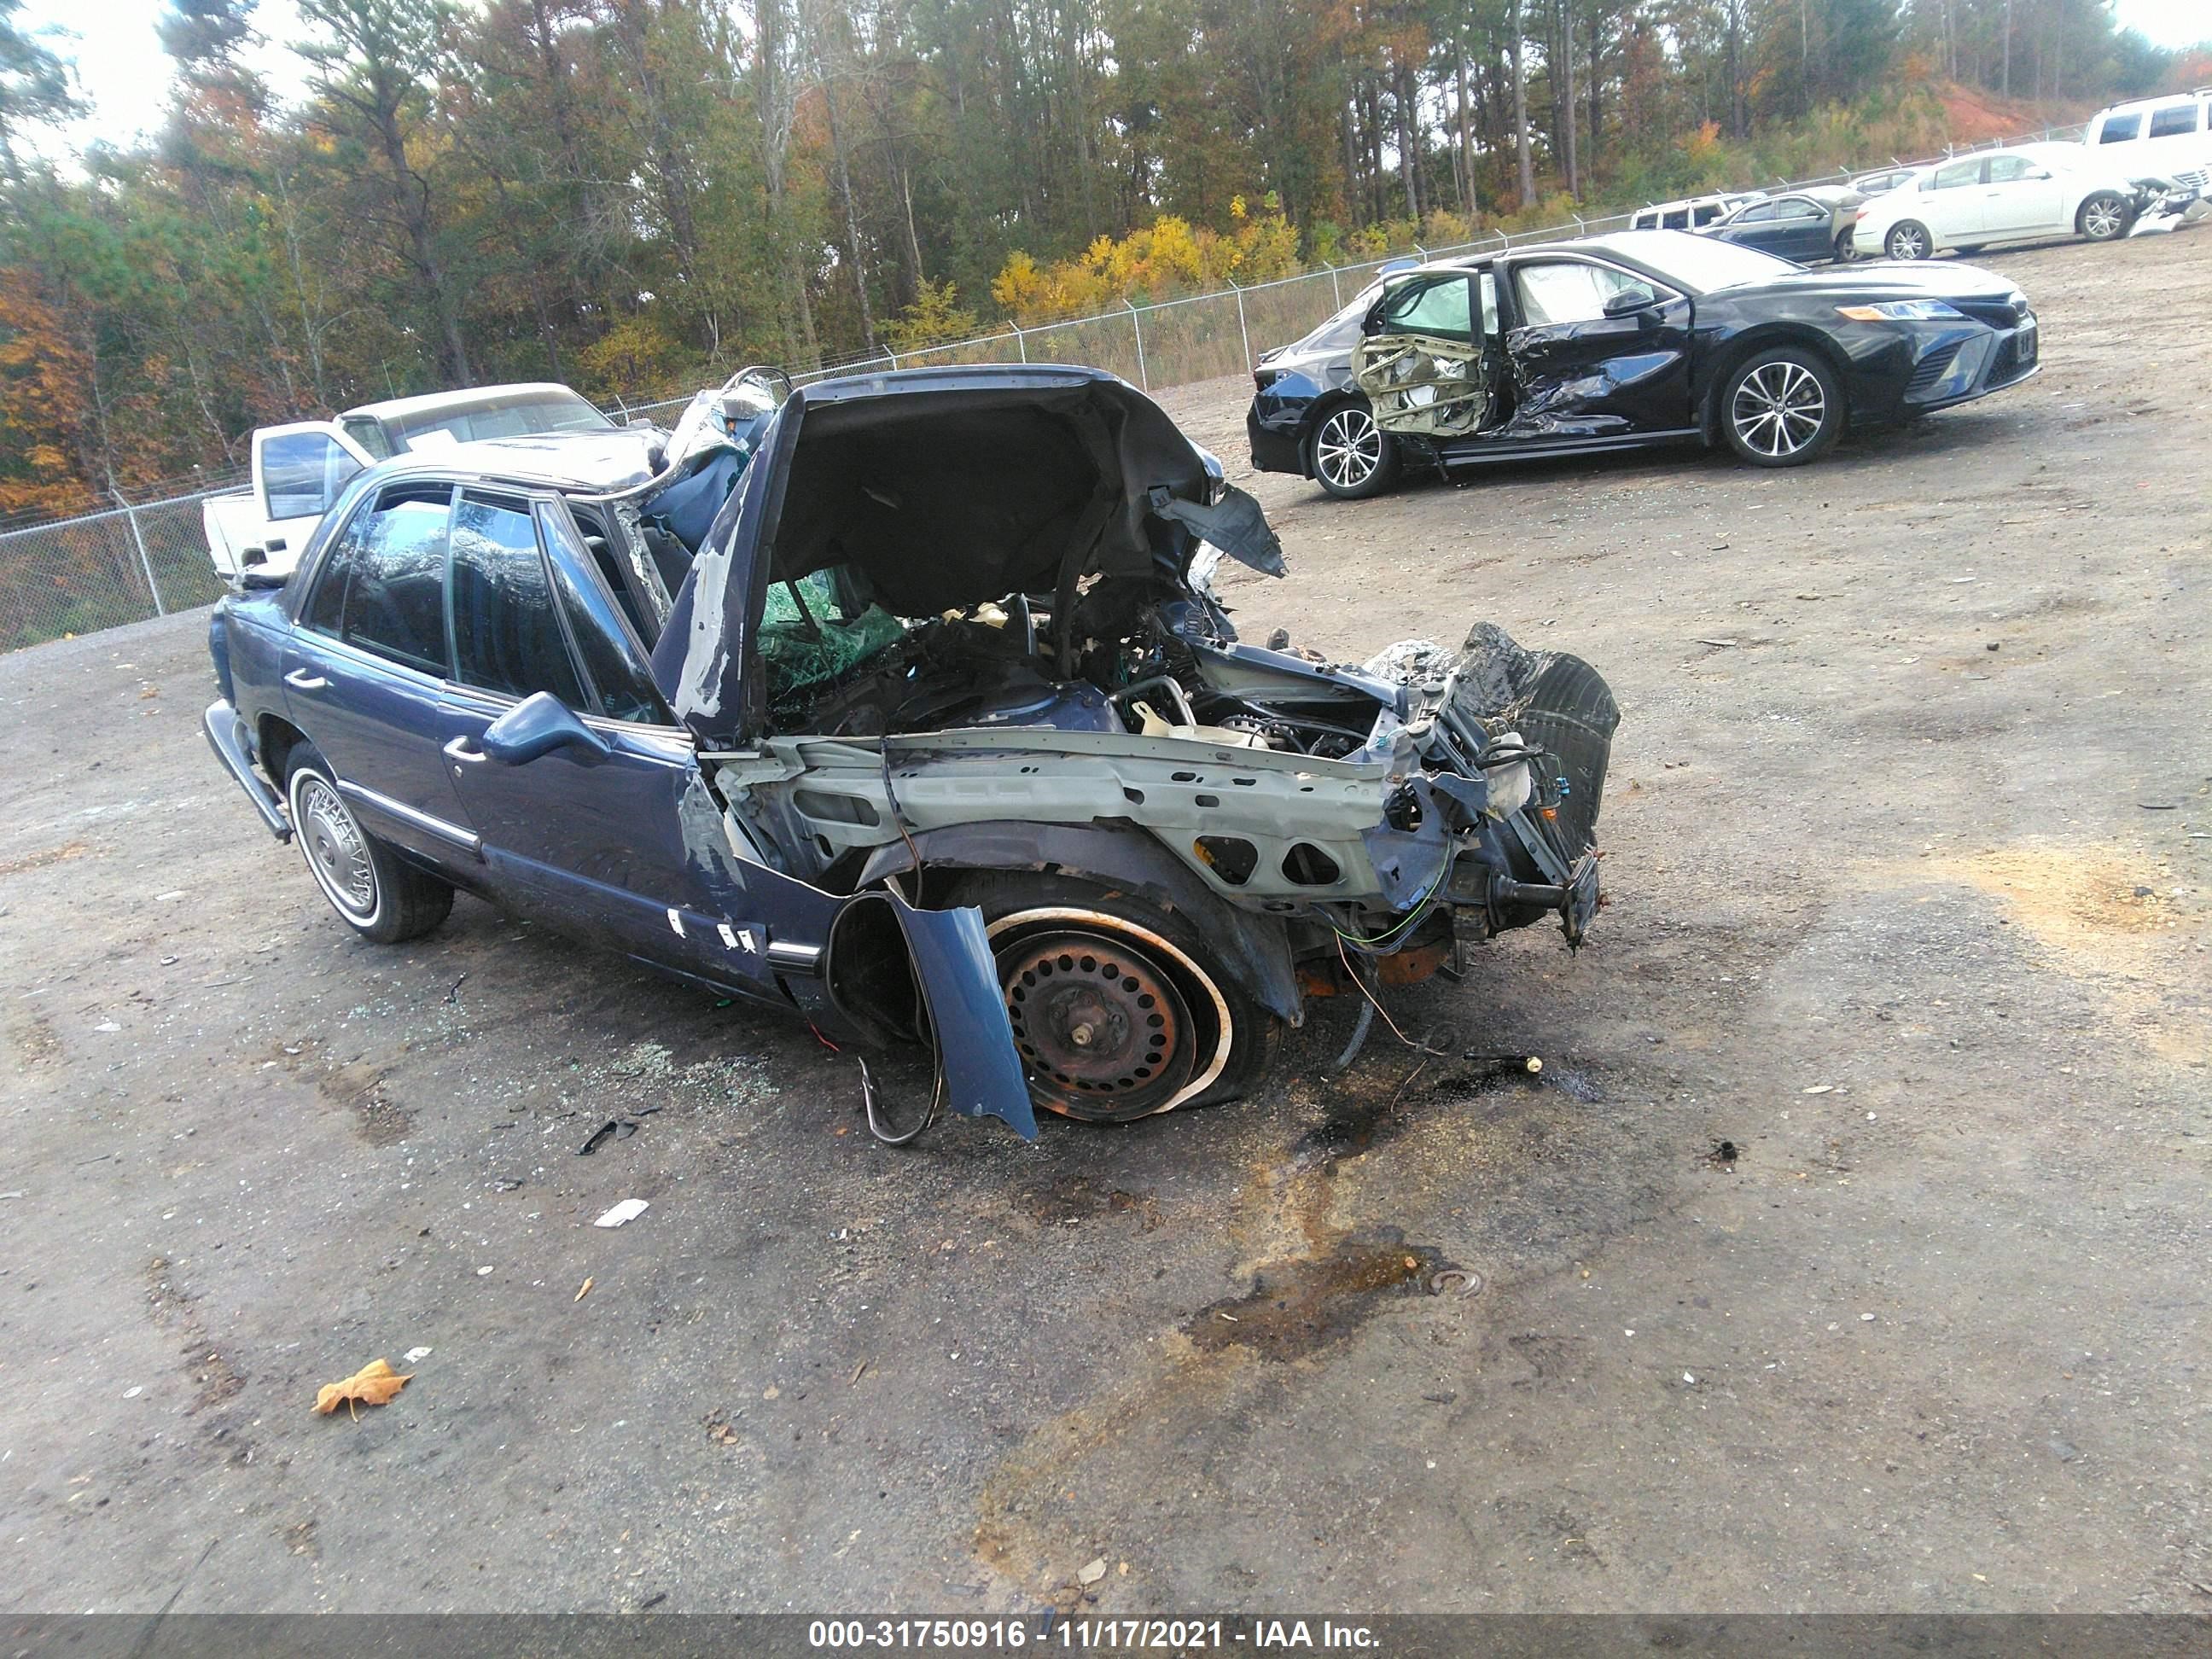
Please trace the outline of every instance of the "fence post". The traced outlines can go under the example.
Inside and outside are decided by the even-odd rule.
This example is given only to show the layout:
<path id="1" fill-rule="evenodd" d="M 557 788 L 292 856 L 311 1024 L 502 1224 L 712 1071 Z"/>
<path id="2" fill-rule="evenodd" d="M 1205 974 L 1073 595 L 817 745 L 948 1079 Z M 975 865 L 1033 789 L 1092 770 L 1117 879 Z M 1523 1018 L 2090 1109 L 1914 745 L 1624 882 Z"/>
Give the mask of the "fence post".
<path id="1" fill-rule="evenodd" d="M 1024 364 L 1027 364 L 1029 361 L 1027 355 L 1025 336 L 1018 324 L 1010 324 L 1016 334 L 1020 360 Z"/>
<path id="2" fill-rule="evenodd" d="M 1124 302 L 1132 317 L 1141 388 L 1149 392 L 1149 380 L 1146 362 L 1141 328 L 1140 312 L 1125 296 Z"/>
<path id="3" fill-rule="evenodd" d="M 1235 290 L 1245 368 L 1249 369 L 1252 365 L 1252 355 L 1249 349 L 1249 332 L 1247 328 L 1243 290 L 1230 278 L 1231 287 Z"/>
<path id="4" fill-rule="evenodd" d="M 131 505 L 116 488 L 111 486 L 110 493 L 121 507 L 131 530 L 144 578 L 158 617 L 166 617 L 167 611 L 151 568 L 149 557 Z"/>
<path id="5" fill-rule="evenodd" d="M 1332 281 L 1333 305 L 1340 308 L 1342 303 L 1338 270 L 1332 262 L 1324 261 L 1329 270 Z"/>
<path id="6" fill-rule="evenodd" d="M 1426 249 L 1417 240 L 1414 244 L 1415 252 L 1424 264 L 1427 263 L 1430 257 Z"/>

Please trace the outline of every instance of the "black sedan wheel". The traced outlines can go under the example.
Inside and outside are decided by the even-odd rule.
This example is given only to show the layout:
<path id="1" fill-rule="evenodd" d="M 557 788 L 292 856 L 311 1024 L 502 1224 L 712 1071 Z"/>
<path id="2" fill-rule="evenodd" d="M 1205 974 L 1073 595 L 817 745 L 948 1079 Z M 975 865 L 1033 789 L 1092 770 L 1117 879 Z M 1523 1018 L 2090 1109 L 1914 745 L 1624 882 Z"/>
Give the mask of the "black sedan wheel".
<path id="1" fill-rule="evenodd" d="M 2120 236 L 2128 227 L 2129 215 L 2127 204 L 2117 193 L 2100 191 L 2085 200 L 2077 213 L 2077 228 L 2081 234 L 2093 241 L 2108 241 Z"/>
<path id="2" fill-rule="evenodd" d="M 1833 256 L 1836 263 L 1844 264 L 1856 262 L 1858 257 L 1851 228 L 1848 226 L 1836 233 L 1833 241 Z"/>
<path id="3" fill-rule="evenodd" d="M 1313 477 L 1329 495 L 1343 500 L 1365 499 L 1382 493 L 1395 482 L 1400 461 L 1393 439 L 1376 423 L 1370 405 L 1362 401 L 1340 404 L 1326 412 L 1310 440 L 1310 459 Z"/>
<path id="4" fill-rule="evenodd" d="M 310 744 L 300 743 L 287 756 L 287 797 L 295 833 L 312 876 L 331 905 L 352 929 L 374 943 L 398 943 L 427 933 L 445 920 L 453 907 L 453 888 L 410 865 L 362 828 L 344 798 L 327 763 Z"/>
<path id="5" fill-rule="evenodd" d="M 1917 222 L 1907 220 L 1893 226 L 1885 238 L 1885 250 L 1890 258 L 1905 261 L 1921 260 L 1929 257 L 1933 248 L 1932 238 L 1925 227 Z"/>
<path id="6" fill-rule="evenodd" d="M 1827 453 L 1840 437 L 1844 415 L 1841 385 L 1827 364 L 1808 350 L 1784 347 L 1759 351 L 1740 366 L 1723 386 L 1718 408 L 1719 423 L 1730 447 L 1742 459 L 1756 465 L 1775 467 L 1804 465 Z"/>

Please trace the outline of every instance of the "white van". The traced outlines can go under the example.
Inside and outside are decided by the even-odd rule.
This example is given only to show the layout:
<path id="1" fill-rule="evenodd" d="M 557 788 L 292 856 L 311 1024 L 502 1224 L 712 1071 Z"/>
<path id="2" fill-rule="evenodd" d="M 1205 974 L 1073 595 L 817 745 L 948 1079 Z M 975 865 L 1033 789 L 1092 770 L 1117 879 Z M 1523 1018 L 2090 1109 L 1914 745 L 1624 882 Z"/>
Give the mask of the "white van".
<path id="1" fill-rule="evenodd" d="M 2086 129 L 2082 144 L 2100 161 L 2131 175 L 2158 174 L 2203 191 L 2212 185 L 2212 88 L 2200 88 L 2192 93 L 2118 104 L 2100 113 Z"/>

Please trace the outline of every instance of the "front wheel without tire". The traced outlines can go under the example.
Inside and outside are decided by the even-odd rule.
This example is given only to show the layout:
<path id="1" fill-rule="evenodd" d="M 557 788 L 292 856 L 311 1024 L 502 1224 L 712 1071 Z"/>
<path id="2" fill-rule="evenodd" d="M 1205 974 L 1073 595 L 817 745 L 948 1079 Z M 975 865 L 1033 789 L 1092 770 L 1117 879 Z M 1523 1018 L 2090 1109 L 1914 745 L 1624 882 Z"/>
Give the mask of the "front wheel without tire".
<path id="1" fill-rule="evenodd" d="M 1391 487 L 1399 474 L 1400 459 L 1395 440 L 1376 424 L 1369 404 L 1361 401 L 1342 403 L 1327 411 L 1310 441 L 1310 471 L 1326 492 L 1339 499 L 1360 500 L 1380 495 Z"/>
<path id="2" fill-rule="evenodd" d="M 2128 227 L 2129 216 L 2127 204 L 2115 192 L 2100 191 L 2085 199 L 2077 214 L 2077 228 L 2081 235 L 2094 242 L 2108 241 L 2120 236 Z"/>
<path id="3" fill-rule="evenodd" d="M 1842 387 L 1832 368 L 1815 353 L 1799 347 L 1781 347 L 1760 350 L 1745 361 L 1724 382 L 1719 394 L 1719 425 L 1731 448 L 1744 460 L 1760 466 L 1777 467 L 1804 465 L 1827 453 L 1838 440 L 1844 422 Z"/>
<path id="4" fill-rule="evenodd" d="M 287 798 L 297 841 L 316 884 L 343 921 L 363 938 L 380 944 L 400 943 L 428 933 L 445 920 L 453 903 L 453 888 L 408 864 L 393 849 L 363 830 L 342 793 L 329 764 L 310 744 L 296 744 L 287 757 Z"/>
<path id="5" fill-rule="evenodd" d="M 1258 1084 L 1280 1038 L 1280 1022 L 1240 988 L 1199 932 L 1182 915 L 1091 883 L 1013 872 L 963 874 L 943 902 L 981 908 L 1016 1042 L 1036 1107 L 1091 1123 L 1121 1123 L 1181 1107 L 1232 1100 Z"/>
<path id="6" fill-rule="evenodd" d="M 1887 234 L 1884 242 L 1885 250 L 1890 258 L 1904 261 L 1915 261 L 1929 258 L 1933 249 L 1932 237 L 1925 227 L 1917 222 L 1907 220 L 1893 226 Z"/>

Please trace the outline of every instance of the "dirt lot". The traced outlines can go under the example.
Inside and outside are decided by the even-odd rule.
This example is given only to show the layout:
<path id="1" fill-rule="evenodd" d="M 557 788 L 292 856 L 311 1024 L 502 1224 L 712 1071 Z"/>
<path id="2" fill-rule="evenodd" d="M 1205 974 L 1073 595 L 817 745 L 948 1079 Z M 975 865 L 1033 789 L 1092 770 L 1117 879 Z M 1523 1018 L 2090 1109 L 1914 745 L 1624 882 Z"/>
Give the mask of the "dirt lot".
<path id="1" fill-rule="evenodd" d="M 1325 1073 L 1352 1010 L 1323 1006 L 1267 1098 L 1114 1131 L 953 1122 L 902 1152 L 870 1143 L 848 1058 L 463 902 L 442 933 L 392 952 L 353 942 L 215 765 L 197 728 L 210 686 L 198 615 L 0 659 L 0 1004 L 6 1024 L 0 1208 L 0 1607 L 14 1610 L 1034 1608 L 1103 1557 L 1098 1608 L 2212 1610 L 2208 1333 L 2212 709 L 2212 233 L 1994 256 L 2043 312 L 2048 371 L 2031 385 L 1784 475 L 1695 455 L 1512 471 L 1351 507 L 1262 477 L 1295 574 L 1231 586 L 1242 623 L 1346 655 L 1486 617 L 1598 663 L 1625 706 L 1603 829 L 1611 904 L 1578 958 L 1536 930 L 1480 953 L 1465 982 L 1403 995 L 1399 1022 L 1548 1061 L 1540 1081 L 1413 1060 L 1384 1039 L 1342 1080 Z M 317 1385 L 425 1346 L 406 1392 L 356 1422 L 312 1413 Z M 1241 465 L 1243 386 L 1227 382 L 1170 399 L 1196 434 Z M 1425 1294 L 1403 1260 L 1479 1269 L 1480 1294 Z M 635 1136 L 577 1158 L 587 1132 L 616 1112 L 647 1113 Z M 588 1223 L 627 1195 L 653 1207 L 619 1232 Z"/>

